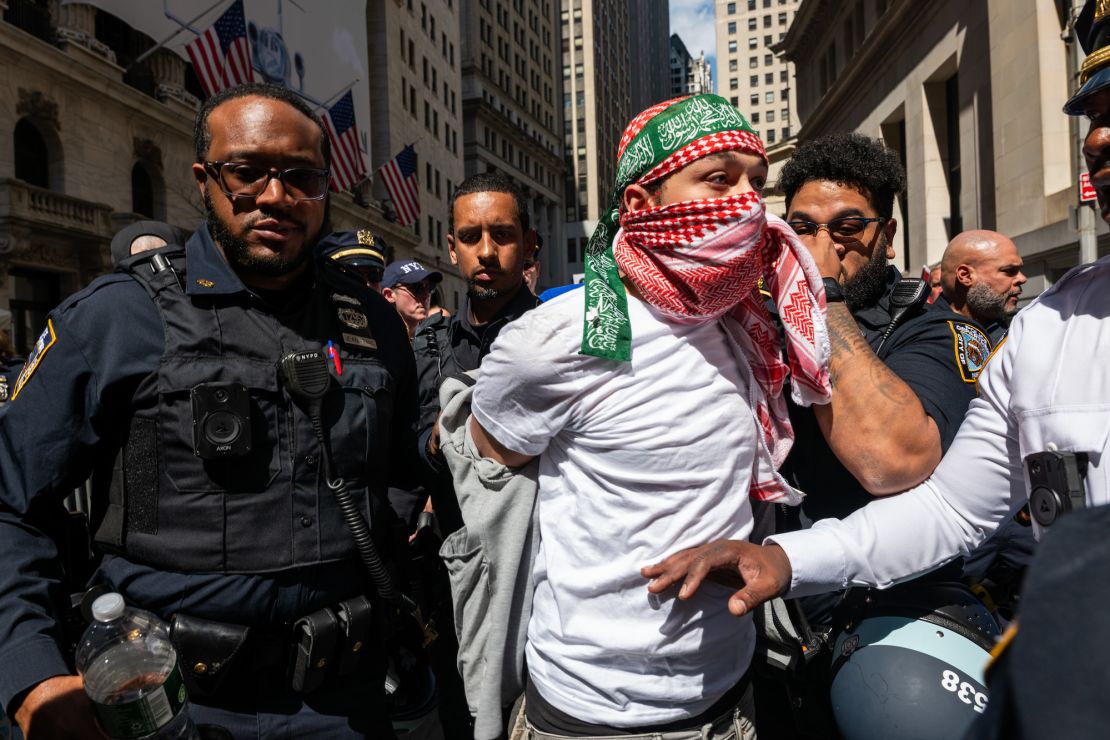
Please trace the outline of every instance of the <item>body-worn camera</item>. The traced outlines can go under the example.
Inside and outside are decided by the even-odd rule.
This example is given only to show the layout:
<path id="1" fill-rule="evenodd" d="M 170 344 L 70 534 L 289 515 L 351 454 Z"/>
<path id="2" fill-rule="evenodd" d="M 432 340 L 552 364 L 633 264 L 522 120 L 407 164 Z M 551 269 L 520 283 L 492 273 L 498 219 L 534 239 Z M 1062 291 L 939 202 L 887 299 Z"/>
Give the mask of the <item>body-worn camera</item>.
<path id="1" fill-rule="evenodd" d="M 1030 482 L 1029 509 L 1033 521 L 1042 528 L 1053 524 L 1063 514 L 1086 506 L 1086 495 L 1084 483 L 1087 467 L 1087 455 L 1083 453 L 1045 451 L 1027 455 L 1025 462 Z"/>
<path id="2" fill-rule="evenodd" d="M 231 382 L 208 382 L 193 387 L 191 393 L 193 420 L 194 454 L 201 459 L 214 460 L 247 455 L 251 449 L 250 404 L 248 391 L 242 384 Z"/>

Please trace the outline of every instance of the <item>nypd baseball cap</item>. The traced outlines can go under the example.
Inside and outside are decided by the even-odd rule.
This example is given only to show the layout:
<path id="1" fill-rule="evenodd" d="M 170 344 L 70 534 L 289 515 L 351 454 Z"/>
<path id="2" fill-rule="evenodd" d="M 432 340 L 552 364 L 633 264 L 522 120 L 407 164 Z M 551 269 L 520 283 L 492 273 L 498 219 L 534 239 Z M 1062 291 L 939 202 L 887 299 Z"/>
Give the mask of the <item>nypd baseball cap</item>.
<path id="1" fill-rule="evenodd" d="M 435 271 L 429 271 L 420 262 L 413 260 L 400 260 L 392 263 L 386 267 L 381 283 L 385 287 L 391 287 L 398 284 L 404 284 L 408 285 L 415 284 L 427 279 L 432 283 L 439 283 L 442 279 L 442 273 Z"/>

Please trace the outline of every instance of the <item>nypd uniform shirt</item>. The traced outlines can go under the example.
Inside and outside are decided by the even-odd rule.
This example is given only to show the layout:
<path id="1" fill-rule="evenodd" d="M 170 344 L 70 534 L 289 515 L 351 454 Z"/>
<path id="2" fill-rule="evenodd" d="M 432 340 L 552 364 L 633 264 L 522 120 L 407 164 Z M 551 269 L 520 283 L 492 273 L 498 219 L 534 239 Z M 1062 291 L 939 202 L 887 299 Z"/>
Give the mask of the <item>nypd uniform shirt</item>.
<path id="1" fill-rule="evenodd" d="M 969 404 L 976 396 L 976 379 L 990 351 L 989 339 L 978 325 L 945 306 L 930 306 L 900 324 L 879 350 L 878 358 L 911 388 L 939 430 L 942 452 L 946 450 L 956 435 Z M 813 411 L 791 406 L 791 417 L 797 438 L 782 473 L 807 495 L 799 509 L 802 527 L 822 518 L 842 518 L 870 502 L 873 498 L 835 456 L 822 435 Z M 853 316 L 872 349 L 876 350 L 891 319 L 889 296 L 900 279 L 898 271 L 890 266 L 887 289 L 876 305 L 855 311 Z"/>
<path id="2" fill-rule="evenodd" d="M 167 344 L 161 315 L 145 290 L 133 277 L 117 273 L 100 278 L 56 308 L 11 390 L 12 400 L 0 407 L 0 701 L 5 708 L 16 695 L 48 677 L 70 673 L 63 655 L 55 605 L 65 597 L 50 528 L 62 519 L 61 500 L 93 474 L 94 490 L 101 491 L 126 434 L 140 384 L 158 368 Z M 97 577 L 131 601 L 163 615 L 175 612 L 240 624 L 277 624 L 351 596 L 365 579 L 360 566 L 352 561 L 327 562 L 262 573 L 184 573 L 153 567 L 123 556 L 105 556 Z M 381 432 L 392 435 L 398 455 L 403 455 L 399 440 L 413 438 L 416 410 L 415 365 L 403 325 L 392 306 L 352 279 L 351 295 L 358 295 L 376 339 L 378 358 L 397 383 L 391 424 Z M 186 244 L 186 294 L 248 292 L 202 226 Z M 279 315 L 284 325 L 300 331 L 308 313 L 294 308 Z M 344 530 L 319 532 L 320 543 L 352 537 Z M 304 518 L 292 524 L 308 533 L 322 521 Z M 102 495 L 93 495 L 93 525 L 104 503 Z M 312 278 L 324 265 L 307 275 L 301 291 L 312 290 Z M 265 303 L 257 294 L 250 299 L 252 310 Z M 335 345 L 345 352 L 343 336 L 335 336 Z M 319 496 L 328 496 L 321 482 Z"/>
<path id="3" fill-rule="evenodd" d="M 995 349 L 979 379 L 979 393 L 948 452 L 930 478 L 921 485 L 899 495 L 875 500 L 842 521 L 824 519 L 807 530 L 771 536 L 788 555 L 792 569 L 791 596 L 801 596 L 855 585 L 884 587 L 940 566 L 977 546 L 1027 501 L 1029 481 L 1023 460 L 1031 454 L 1050 450 L 1087 454 L 1089 463 L 1085 481 L 1088 505 L 1110 504 L 1110 276 L 1110 257 L 1076 268 L 1016 315 L 1006 339 Z"/>

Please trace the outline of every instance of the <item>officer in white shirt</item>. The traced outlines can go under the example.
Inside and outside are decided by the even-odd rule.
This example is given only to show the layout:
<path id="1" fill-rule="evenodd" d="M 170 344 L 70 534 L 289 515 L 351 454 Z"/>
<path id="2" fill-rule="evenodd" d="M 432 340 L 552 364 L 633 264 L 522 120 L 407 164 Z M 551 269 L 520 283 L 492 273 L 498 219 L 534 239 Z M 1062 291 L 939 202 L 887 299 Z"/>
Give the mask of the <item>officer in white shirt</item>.
<path id="1" fill-rule="evenodd" d="M 663 561 L 649 589 L 659 593 L 681 582 L 687 597 L 711 571 L 739 572 L 747 585 L 728 600 L 731 612 L 741 616 L 775 595 L 799 596 L 854 586 L 887 587 L 933 569 L 972 550 L 1027 502 L 1033 489 L 1041 488 L 1030 503 L 1034 520 L 1046 524 L 1065 511 L 1082 505 L 1083 495 L 1074 490 L 1077 479 L 1085 482 L 1086 505 L 1110 504 L 1110 320 L 1110 257 L 1074 269 L 1016 316 L 1007 338 L 996 349 L 979 378 L 979 393 L 947 454 L 929 480 L 904 494 L 874 501 L 843 520 L 822 520 L 809 530 L 775 535 L 763 547 L 737 542 L 707 558 L 704 547 L 681 551 Z M 1068 115 L 1084 115 L 1091 121 L 1083 151 L 1105 220 L 1110 221 L 1110 2 L 1089 0 L 1076 26 L 1088 55 L 1081 74 L 1083 86 L 1064 106 Z M 1057 631 L 1074 632 L 1067 624 L 1079 609 L 1057 604 Z M 1041 706 L 1058 723 L 1063 713 L 1042 695 Z M 1073 692 L 1084 685 L 1085 678 L 1062 682 L 1058 690 Z M 1072 464 L 1070 482 L 1065 467 L 1058 477 L 1045 465 Z M 1060 737 L 1086 736 L 1081 729 L 1070 735 L 1057 724 L 1052 735 Z M 1063 525 L 1072 528 L 1084 521 L 1078 516 Z M 1042 482 L 1057 490 L 1055 497 L 1043 489 Z M 1057 661 L 1072 661 L 1074 656 L 1057 656 Z M 997 736 L 1019 737 L 1018 730 Z M 1084 644 L 1098 644 L 1087 635 Z"/>

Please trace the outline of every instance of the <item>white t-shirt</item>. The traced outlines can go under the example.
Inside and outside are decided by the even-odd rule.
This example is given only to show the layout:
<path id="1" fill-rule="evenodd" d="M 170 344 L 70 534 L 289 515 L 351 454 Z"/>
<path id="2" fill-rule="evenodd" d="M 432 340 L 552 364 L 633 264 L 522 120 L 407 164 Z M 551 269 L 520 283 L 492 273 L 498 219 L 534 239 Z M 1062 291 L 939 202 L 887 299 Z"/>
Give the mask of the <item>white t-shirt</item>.
<path id="1" fill-rule="evenodd" d="M 755 460 L 756 423 L 749 404 L 751 373 L 718 322 L 690 326 L 666 321 L 649 306 L 629 295 L 633 343 L 631 364 L 580 355 L 584 290 L 575 290 L 531 311 L 505 327 L 483 363 L 471 406 L 475 417 L 490 434 L 509 449 L 540 458 L 538 508 L 541 543 L 534 569 L 535 592 L 526 655 L 531 679 L 542 696 L 556 708 L 583 721 L 619 727 L 634 727 L 675 721 L 704 712 L 743 676 L 755 647 L 751 619 L 734 617 L 726 610 L 731 588 L 706 582 L 690 601 L 678 601 L 677 588 L 657 597 L 649 594 L 639 569 L 684 548 L 719 539 L 748 539 L 753 525 L 748 492 Z"/>

